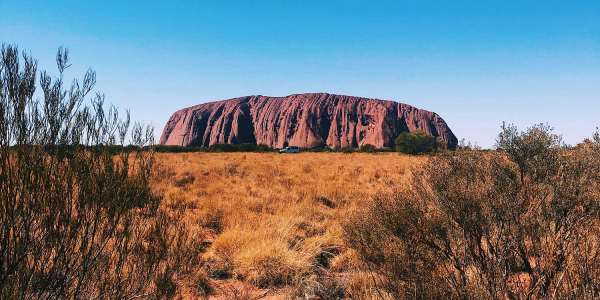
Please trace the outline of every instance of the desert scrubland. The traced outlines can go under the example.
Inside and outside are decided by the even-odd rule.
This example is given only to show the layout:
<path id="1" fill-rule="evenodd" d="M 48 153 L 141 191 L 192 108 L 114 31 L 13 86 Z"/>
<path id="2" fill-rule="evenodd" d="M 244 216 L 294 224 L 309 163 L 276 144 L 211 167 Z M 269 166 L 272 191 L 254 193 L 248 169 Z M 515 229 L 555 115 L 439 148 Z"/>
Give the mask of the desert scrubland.
<path id="1" fill-rule="evenodd" d="M 289 154 L 265 153 L 179 153 L 175 154 L 157 154 L 157 171 L 152 186 L 154 192 L 164 197 L 161 206 L 171 214 L 176 215 L 184 228 L 194 233 L 189 241 L 203 247 L 198 253 L 200 263 L 195 266 L 195 276 L 205 277 L 207 290 L 198 289 L 197 278 L 188 278 L 180 283 L 190 296 L 209 291 L 227 298 L 237 294 L 264 295 L 290 295 L 303 293 L 300 289 L 336 289 L 336 287 L 315 287 L 314 285 L 335 284 L 342 294 L 352 292 L 352 288 L 363 290 L 371 284 L 369 278 L 359 270 L 357 255 L 345 244 L 341 225 L 351 213 L 364 207 L 373 196 L 379 193 L 389 193 L 409 183 L 410 168 L 421 165 L 428 158 L 390 153 L 367 154 L 363 153 L 311 153 Z"/>
<path id="2" fill-rule="evenodd" d="M 295 299 L 600 299 L 600 131 L 575 145 L 566 145 L 550 126 L 541 123 L 522 130 L 503 123 L 494 150 L 473 149 L 461 143 L 456 151 L 435 147 L 436 139 L 423 133 L 412 137 L 400 134 L 396 149 L 420 155 L 376 152 L 375 147 L 343 148 L 336 152 L 281 154 L 256 146 L 255 152 L 219 153 L 211 151 L 242 150 L 238 145 L 205 149 L 157 147 L 152 129 L 131 121 L 129 115 L 104 104 L 104 95 L 94 92 L 95 73 L 91 70 L 69 86 L 62 77 L 70 65 L 66 49 L 57 51 L 58 77 L 37 71 L 37 61 L 14 46 L 2 46 L 0 64 L 0 299 L 253 299 L 266 298 Z M 210 152 L 159 153 L 168 150 Z"/>
<path id="3" fill-rule="evenodd" d="M 461 150 L 425 156 L 410 156 L 391 153 L 304 153 L 293 155 L 270 153 L 210 153 L 158 154 L 153 192 L 163 197 L 161 205 L 184 229 L 194 233 L 187 249 L 197 249 L 193 277 L 176 280 L 182 297 L 250 298 L 257 297 L 332 299 L 461 298 L 593 298 L 599 295 L 600 257 L 598 250 L 600 221 L 600 154 L 600 137 L 598 133 L 576 146 L 565 146 L 549 126 L 540 124 L 519 132 L 515 126 L 504 127 L 498 137 L 498 151 Z"/>

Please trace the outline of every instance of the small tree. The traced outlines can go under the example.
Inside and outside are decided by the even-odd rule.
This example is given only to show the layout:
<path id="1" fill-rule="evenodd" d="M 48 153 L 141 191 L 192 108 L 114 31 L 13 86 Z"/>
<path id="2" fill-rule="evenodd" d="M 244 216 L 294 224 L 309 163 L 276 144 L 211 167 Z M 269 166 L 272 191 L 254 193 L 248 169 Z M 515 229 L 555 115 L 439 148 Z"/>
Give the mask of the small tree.
<path id="1" fill-rule="evenodd" d="M 412 155 L 435 152 L 436 148 L 436 138 L 428 134 L 423 131 L 418 131 L 414 132 L 403 132 L 397 137 L 395 141 L 396 147 L 396 151 L 407 154 L 414 154 Z"/>

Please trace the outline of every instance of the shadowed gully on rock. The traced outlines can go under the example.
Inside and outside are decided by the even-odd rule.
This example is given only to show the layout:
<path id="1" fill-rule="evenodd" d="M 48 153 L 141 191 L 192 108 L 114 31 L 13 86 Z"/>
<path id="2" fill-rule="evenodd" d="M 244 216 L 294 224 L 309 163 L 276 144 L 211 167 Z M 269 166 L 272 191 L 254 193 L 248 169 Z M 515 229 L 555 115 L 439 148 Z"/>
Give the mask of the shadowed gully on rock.
<path id="1" fill-rule="evenodd" d="M 303 148 L 324 147 L 338 148 L 353 147 L 369 144 L 379 148 L 393 147 L 394 140 L 400 133 L 420 130 L 439 138 L 451 149 L 456 147 L 457 139 L 443 119 L 435 113 L 397 102 L 359 97 L 321 93 L 291 95 L 283 97 L 249 96 L 201 104 L 180 110 L 173 114 L 165 126 L 160 140 L 160 144 L 186 146 L 209 146 L 215 144 L 253 143 L 266 145 L 273 148 L 281 148 L 287 146 L 298 146 Z"/>

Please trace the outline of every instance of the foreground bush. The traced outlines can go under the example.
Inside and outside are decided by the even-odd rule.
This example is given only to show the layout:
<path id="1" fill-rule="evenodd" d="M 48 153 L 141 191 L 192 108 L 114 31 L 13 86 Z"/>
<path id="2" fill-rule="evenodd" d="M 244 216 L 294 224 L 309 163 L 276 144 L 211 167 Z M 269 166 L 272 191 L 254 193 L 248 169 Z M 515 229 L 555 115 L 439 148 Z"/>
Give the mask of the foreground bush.
<path id="1" fill-rule="evenodd" d="M 59 50 L 57 57 L 59 76 L 54 79 L 44 71 L 38 74 L 36 61 L 24 52 L 21 56 L 16 46 L 2 46 L 0 61 L 0 299 L 24 298 L 63 299 L 130 299 L 142 297 L 160 298 L 173 295 L 175 288 L 173 280 L 175 257 L 170 251 L 170 245 L 177 242 L 168 230 L 171 221 L 158 210 L 159 199 L 150 193 L 149 180 L 153 164 L 153 154 L 139 150 L 152 141 L 152 131 L 135 124 L 130 131 L 129 115 L 121 119 L 114 108 L 104 110 L 102 94 L 92 93 L 95 83 L 95 74 L 89 70 L 81 81 L 74 81 L 68 88 L 64 83 L 63 74 L 69 65 L 67 51 Z M 123 148 L 129 136 L 133 147 Z"/>
<path id="2" fill-rule="evenodd" d="M 411 190 L 376 198 L 370 208 L 354 216 L 345 226 L 345 235 L 348 243 L 368 265 L 382 295 L 391 294 L 398 298 L 480 298 L 484 299 L 551 298 L 600 298 L 600 254 L 598 247 L 600 232 L 600 137 L 596 134 L 594 138 L 572 149 L 566 149 L 548 127 L 539 125 L 520 133 L 513 127 L 504 127 L 498 139 L 499 154 L 465 151 L 432 158 L 424 170 L 415 174 Z"/>

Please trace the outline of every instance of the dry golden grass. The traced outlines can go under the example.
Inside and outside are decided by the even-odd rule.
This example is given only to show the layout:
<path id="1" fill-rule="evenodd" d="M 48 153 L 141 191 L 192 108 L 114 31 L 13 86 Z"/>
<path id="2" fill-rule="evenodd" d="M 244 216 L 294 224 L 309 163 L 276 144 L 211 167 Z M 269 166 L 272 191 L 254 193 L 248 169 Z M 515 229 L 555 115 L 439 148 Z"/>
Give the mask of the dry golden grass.
<path id="1" fill-rule="evenodd" d="M 358 263 L 355 255 L 349 251 L 344 243 L 340 224 L 352 210 L 362 207 L 376 193 L 391 191 L 408 182 L 411 167 L 423 163 L 426 158 L 386 153 L 371 154 L 315 153 L 286 154 L 270 153 L 180 153 L 180 154 L 157 154 L 159 167 L 152 186 L 155 192 L 164 196 L 162 207 L 178 217 L 182 224 L 195 235 L 201 250 L 201 265 L 197 266 L 197 273 L 209 276 L 214 295 L 225 297 L 238 297 L 228 293 L 236 284 L 222 285 L 227 282 L 235 281 L 244 286 L 250 285 L 254 290 L 241 293 L 251 297 L 273 290 L 273 294 L 291 293 L 319 272 L 351 274 Z M 188 289 L 182 296 L 197 297 L 202 294 L 205 279 L 192 279 Z M 363 279 L 350 278 L 346 288 L 351 289 Z M 197 280 L 201 288 L 193 288 Z"/>

